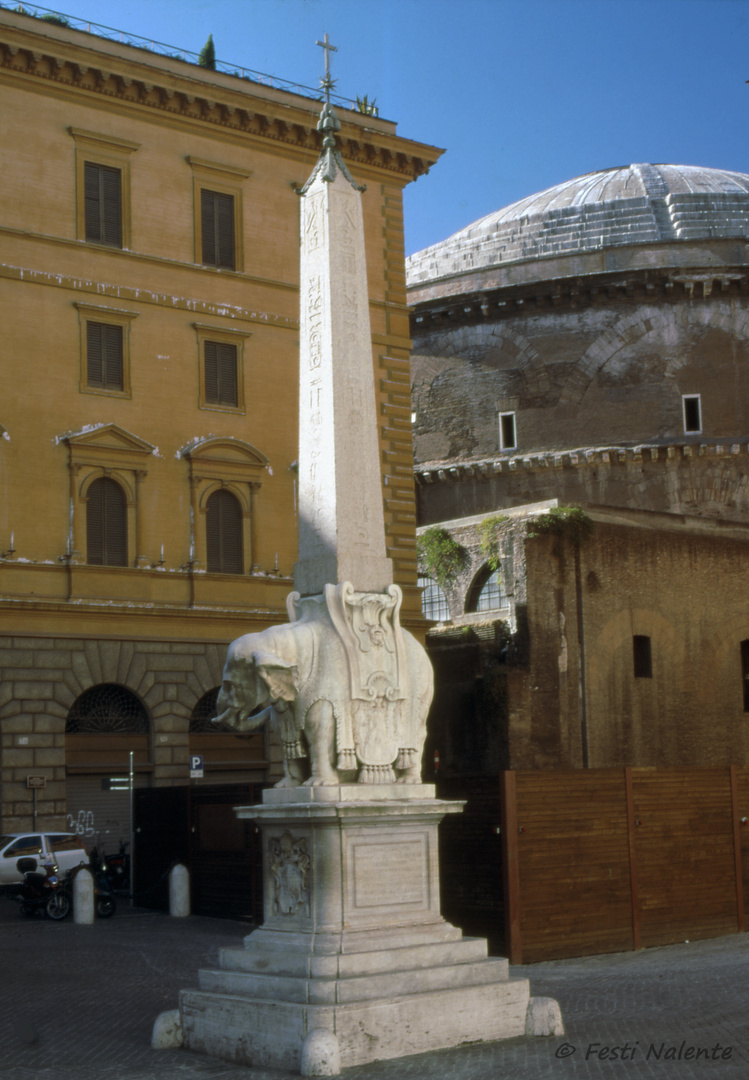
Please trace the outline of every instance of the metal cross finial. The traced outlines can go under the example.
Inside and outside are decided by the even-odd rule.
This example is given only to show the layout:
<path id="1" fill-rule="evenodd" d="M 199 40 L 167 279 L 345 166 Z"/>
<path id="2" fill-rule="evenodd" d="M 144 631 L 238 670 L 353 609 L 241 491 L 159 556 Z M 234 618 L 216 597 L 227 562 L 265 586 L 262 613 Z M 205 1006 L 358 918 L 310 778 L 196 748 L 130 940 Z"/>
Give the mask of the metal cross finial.
<path id="1" fill-rule="evenodd" d="M 335 84 L 335 80 L 333 80 L 330 74 L 330 51 L 338 51 L 337 47 L 330 45 L 328 34 L 326 31 L 323 41 L 316 41 L 316 45 L 320 46 L 325 51 L 325 74 L 321 81 L 321 87 L 325 90 L 326 96 L 326 100 L 329 104 L 330 96 L 330 91 Z"/>

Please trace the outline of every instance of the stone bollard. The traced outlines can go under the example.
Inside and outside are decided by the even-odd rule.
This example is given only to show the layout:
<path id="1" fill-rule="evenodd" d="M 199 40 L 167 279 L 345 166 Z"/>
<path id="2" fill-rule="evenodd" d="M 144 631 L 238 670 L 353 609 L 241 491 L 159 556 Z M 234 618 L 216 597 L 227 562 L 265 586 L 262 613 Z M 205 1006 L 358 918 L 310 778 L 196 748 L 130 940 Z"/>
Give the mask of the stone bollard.
<path id="1" fill-rule="evenodd" d="M 335 1034 L 330 1030 L 317 1028 L 309 1032 L 304 1041 L 302 1048 L 300 1070 L 302 1076 L 337 1076 L 341 1072 L 339 1043 Z"/>
<path id="2" fill-rule="evenodd" d="M 183 864 L 176 864 L 170 869 L 169 880 L 169 901 L 170 915 L 174 917 L 185 917 L 190 915 L 190 891 L 189 872 Z"/>
<path id="3" fill-rule="evenodd" d="M 183 1045 L 183 1035 L 181 1015 L 179 1009 L 162 1012 L 157 1018 L 153 1028 L 151 1045 L 152 1049 L 173 1049 Z"/>
<path id="4" fill-rule="evenodd" d="M 548 997 L 531 997 L 527 1009 L 525 1035 L 530 1036 L 560 1036 L 565 1034 L 560 1008 L 556 1000 Z"/>
<path id="5" fill-rule="evenodd" d="M 95 914 L 94 905 L 94 878 L 88 869 L 81 868 L 75 876 L 73 883 L 73 910 L 75 923 L 89 925 L 94 923 Z"/>

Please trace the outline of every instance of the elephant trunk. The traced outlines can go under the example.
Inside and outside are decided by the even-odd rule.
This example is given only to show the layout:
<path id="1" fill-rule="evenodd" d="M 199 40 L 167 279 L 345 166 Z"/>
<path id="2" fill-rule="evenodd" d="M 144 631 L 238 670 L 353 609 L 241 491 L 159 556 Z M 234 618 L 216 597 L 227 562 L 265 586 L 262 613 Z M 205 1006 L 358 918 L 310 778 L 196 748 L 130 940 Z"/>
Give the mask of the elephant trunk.
<path id="1" fill-rule="evenodd" d="M 253 731 L 261 726 L 266 720 L 270 719 L 272 712 L 272 705 L 259 712 L 251 715 L 236 706 L 230 706 L 218 716 L 213 718 L 211 722 L 217 725 L 222 724 L 227 724 L 235 730 L 241 732 Z"/>

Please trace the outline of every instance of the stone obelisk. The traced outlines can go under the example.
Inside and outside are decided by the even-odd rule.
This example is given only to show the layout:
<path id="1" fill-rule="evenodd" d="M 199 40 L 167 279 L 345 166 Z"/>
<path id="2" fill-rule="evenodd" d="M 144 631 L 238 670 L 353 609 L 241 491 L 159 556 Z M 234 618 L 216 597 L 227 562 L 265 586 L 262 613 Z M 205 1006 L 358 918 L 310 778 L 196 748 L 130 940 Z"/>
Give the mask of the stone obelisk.
<path id="1" fill-rule="evenodd" d="M 386 558 L 385 537 L 362 208 L 362 189 L 351 177 L 336 147 L 335 134 L 341 125 L 327 101 L 317 127 L 323 134 L 323 151 L 313 172 L 301 192 L 299 532 L 299 558 L 295 568 L 295 587 L 301 596 L 321 594 L 326 584 L 349 581 L 357 591 L 383 592 L 393 581 L 391 561 Z M 324 85 L 331 85 L 327 69 Z"/>

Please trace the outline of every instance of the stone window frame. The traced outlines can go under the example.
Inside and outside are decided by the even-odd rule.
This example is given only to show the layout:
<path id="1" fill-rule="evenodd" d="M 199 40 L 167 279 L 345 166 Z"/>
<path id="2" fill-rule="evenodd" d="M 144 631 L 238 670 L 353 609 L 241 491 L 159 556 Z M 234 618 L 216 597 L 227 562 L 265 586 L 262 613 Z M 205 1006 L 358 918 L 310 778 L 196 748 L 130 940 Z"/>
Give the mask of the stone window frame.
<path id="1" fill-rule="evenodd" d="M 196 333 L 198 352 L 198 405 L 200 409 L 246 415 L 244 384 L 244 348 L 246 340 L 252 336 L 252 332 L 233 328 L 220 327 L 196 322 L 192 324 Z M 235 405 L 224 403 L 215 403 L 206 401 L 205 357 L 205 343 L 209 341 L 234 345 L 236 350 L 237 401 Z"/>
<path id="2" fill-rule="evenodd" d="M 75 180 L 76 236 L 78 240 L 110 251 L 129 250 L 132 242 L 131 185 L 131 174 L 130 163 L 131 155 L 139 149 L 141 144 L 106 134 L 98 133 L 71 126 L 68 130 L 75 143 Z M 85 165 L 87 161 L 91 163 L 117 169 L 121 175 L 121 246 L 86 239 L 85 212 Z"/>
<path id="3" fill-rule="evenodd" d="M 241 273 L 244 269 L 244 183 L 253 175 L 250 171 L 231 165 L 227 165 L 188 155 L 185 160 L 191 168 L 193 177 L 194 253 L 195 263 L 208 270 L 225 273 Z M 203 259 L 202 212 L 202 198 L 201 193 L 203 189 L 232 196 L 234 200 L 234 247 L 235 265 L 233 269 L 206 264 Z"/>
<path id="4" fill-rule="evenodd" d="M 80 392 L 128 399 L 132 399 L 130 352 L 130 330 L 132 322 L 138 317 L 139 312 L 75 301 L 73 305 L 78 310 L 80 333 L 80 371 L 79 388 Z M 87 326 L 88 322 L 94 322 L 120 326 L 122 330 L 122 370 L 123 384 L 122 389 L 112 389 L 88 385 L 88 343 Z"/>
<path id="5" fill-rule="evenodd" d="M 506 411 L 499 411 L 498 416 L 499 444 L 500 451 L 509 451 L 518 449 L 517 427 L 516 410 L 508 410 Z M 513 440 L 511 445 L 505 438 L 505 425 L 504 421 L 510 417 L 512 421 L 512 430 Z"/>
<path id="6" fill-rule="evenodd" d="M 682 394 L 682 411 L 683 429 L 685 435 L 694 435 L 703 433 L 703 420 L 701 398 L 701 394 Z M 697 428 L 688 426 L 688 403 L 696 402 L 698 424 Z"/>
<path id="7" fill-rule="evenodd" d="M 114 424 L 108 424 L 90 431 L 63 436 L 61 440 L 68 445 L 70 523 L 66 556 L 72 563 L 87 565 L 86 558 L 86 503 L 89 489 L 94 481 L 102 477 L 113 478 L 122 488 L 126 497 L 128 567 L 146 567 L 152 562 L 145 554 L 144 533 L 145 524 L 141 488 L 147 476 L 147 460 L 156 450 L 152 445 Z M 96 570 L 123 570 L 127 567 L 95 566 Z"/>
<path id="8" fill-rule="evenodd" d="M 206 572 L 207 562 L 206 514 L 208 500 L 215 491 L 224 488 L 237 498 L 242 512 L 242 547 L 245 575 L 252 575 L 258 569 L 258 495 L 270 461 L 258 448 L 241 440 L 228 437 L 210 437 L 199 441 L 180 453 L 188 460 L 190 472 L 190 568 Z M 227 575 L 235 580 L 242 575 Z"/>

